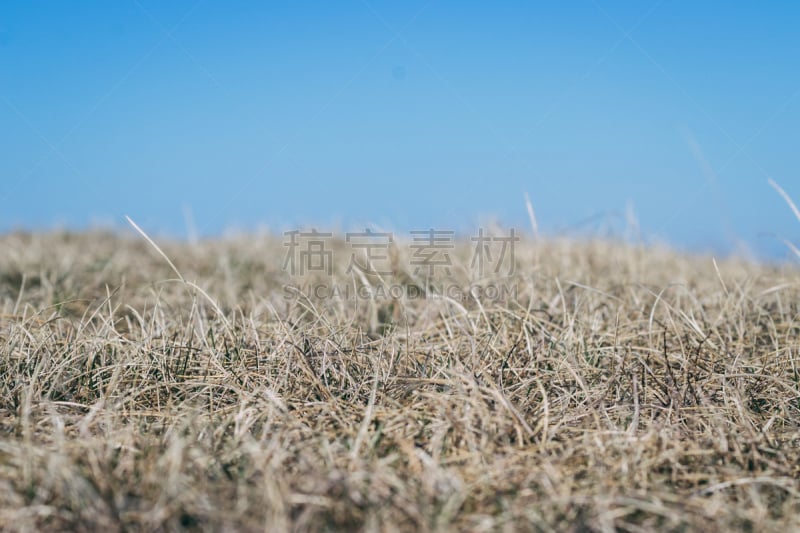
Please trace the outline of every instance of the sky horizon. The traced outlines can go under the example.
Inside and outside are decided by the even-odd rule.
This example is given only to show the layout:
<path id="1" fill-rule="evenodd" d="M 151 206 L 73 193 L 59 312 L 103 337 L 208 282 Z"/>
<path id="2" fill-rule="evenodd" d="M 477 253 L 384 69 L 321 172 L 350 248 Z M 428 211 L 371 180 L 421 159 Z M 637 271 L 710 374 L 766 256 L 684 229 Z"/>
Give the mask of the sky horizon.
<path id="1" fill-rule="evenodd" d="M 800 222 L 767 180 L 773 180 L 800 202 L 800 155 L 794 144 L 800 111 L 800 6 L 791 3 L 704 5 L 663 1 L 640 3 L 591 0 L 568 4 L 505 2 L 489 5 L 441 1 L 379 2 L 228 2 L 131 0 L 122 2 L 4 2 L 0 7 L 1 230 L 126 226 L 126 214 L 152 234 L 214 236 L 228 231 L 312 227 L 357 230 L 370 226 L 402 232 L 433 227 L 467 232 L 493 219 L 505 226 L 531 232 L 525 197 L 529 195 L 542 234 L 625 234 L 634 219 L 644 240 L 666 242 L 680 249 L 723 253 L 746 250 L 755 257 L 775 259 L 791 256 L 782 238 L 800 245 Z"/>

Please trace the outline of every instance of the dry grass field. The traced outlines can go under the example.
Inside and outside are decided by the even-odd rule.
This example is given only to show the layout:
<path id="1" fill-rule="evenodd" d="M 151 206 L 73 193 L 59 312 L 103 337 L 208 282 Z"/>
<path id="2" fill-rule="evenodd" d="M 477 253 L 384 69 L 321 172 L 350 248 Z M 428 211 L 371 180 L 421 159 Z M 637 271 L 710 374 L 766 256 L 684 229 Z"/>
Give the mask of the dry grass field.
<path id="1" fill-rule="evenodd" d="M 89 233 L 5 234 L 0 240 L 0 527 L 10 531 L 342 530 L 351 531 L 800 531 L 800 272 L 795 265 L 764 265 L 605 242 L 550 241 L 517 243 L 513 275 L 473 279 L 468 240 L 453 250 L 451 275 L 425 281 L 409 267 L 411 253 L 401 245 L 391 249 L 391 280 L 400 290 L 379 295 L 383 280 L 336 263 L 329 278 L 316 271 L 296 277 L 285 271 L 287 248 L 281 237 L 233 237 L 196 244 L 157 242 L 181 277 L 155 248 L 138 234 Z M 480 298 L 435 287 L 500 284 L 514 291 Z M 366 290 L 361 296 L 308 290 L 323 283 Z"/>

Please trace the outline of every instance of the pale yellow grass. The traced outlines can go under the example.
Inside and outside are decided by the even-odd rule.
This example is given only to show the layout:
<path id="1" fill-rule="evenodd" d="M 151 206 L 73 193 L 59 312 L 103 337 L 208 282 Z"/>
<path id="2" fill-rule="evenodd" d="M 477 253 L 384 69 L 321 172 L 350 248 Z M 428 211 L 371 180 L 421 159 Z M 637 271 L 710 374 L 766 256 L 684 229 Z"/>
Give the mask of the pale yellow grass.
<path id="1" fill-rule="evenodd" d="M 518 243 L 514 278 L 489 280 L 515 285 L 517 298 L 492 301 L 399 298 L 373 302 L 342 299 L 284 299 L 283 284 L 299 282 L 281 270 L 286 249 L 278 238 L 253 237 L 185 244 L 157 242 L 178 273 L 141 237 L 91 234 L 10 234 L 0 240 L 0 530 L 347 530 L 724 531 L 729 529 L 787 531 L 800 529 L 800 360 L 800 273 L 794 266 L 768 266 L 599 242 Z M 407 286 L 423 283 L 408 270 L 408 254 L 400 247 L 394 256 L 395 282 Z M 470 253 L 467 242 L 456 254 L 455 282 L 467 286 Z M 374 277 L 345 274 L 346 262 L 337 265 L 337 284 L 378 284 Z"/>

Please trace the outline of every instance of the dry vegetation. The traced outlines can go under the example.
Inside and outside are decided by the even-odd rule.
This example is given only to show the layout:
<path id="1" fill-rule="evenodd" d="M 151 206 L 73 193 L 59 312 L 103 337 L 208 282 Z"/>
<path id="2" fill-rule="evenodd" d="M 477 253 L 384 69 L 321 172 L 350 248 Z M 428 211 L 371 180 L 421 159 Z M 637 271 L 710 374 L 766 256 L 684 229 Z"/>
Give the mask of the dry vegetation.
<path id="1" fill-rule="evenodd" d="M 181 281 L 154 248 L 137 235 L 88 234 L 9 234 L 0 239 L 0 528 L 10 530 L 438 530 L 645 531 L 798 530 L 800 526 L 800 340 L 800 273 L 794 266 L 768 266 L 685 255 L 600 242 L 519 243 L 516 250 L 515 299 L 508 300 L 284 298 L 283 284 L 300 282 L 281 270 L 286 250 L 281 240 L 264 236 L 187 244 L 160 244 L 186 281 Z M 395 281 L 408 287 L 422 284 L 407 267 L 408 254 L 400 247 L 394 257 Z M 346 260 L 333 275 L 340 283 L 376 285 L 377 280 L 345 273 Z M 467 285 L 469 254 L 465 244 L 452 277 Z"/>

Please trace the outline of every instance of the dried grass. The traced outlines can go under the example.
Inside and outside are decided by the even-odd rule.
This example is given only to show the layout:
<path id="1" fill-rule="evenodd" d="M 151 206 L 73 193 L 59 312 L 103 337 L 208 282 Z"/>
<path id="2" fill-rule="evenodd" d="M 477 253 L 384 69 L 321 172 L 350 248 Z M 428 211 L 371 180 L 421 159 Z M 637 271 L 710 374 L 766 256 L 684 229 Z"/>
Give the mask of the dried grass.
<path id="1" fill-rule="evenodd" d="M 375 301 L 284 297 L 283 284 L 294 281 L 281 268 L 285 250 L 279 239 L 262 236 L 187 244 L 158 242 L 181 276 L 143 239 L 109 234 L 14 234 L 0 237 L 0 526 L 7 530 L 423 530 L 647 531 L 800 530 L 800 359 L 800 275 L 795 267 L 758 265 L 603 242 L 538 241 L 517 246 L 516 299 L 490 301 L 398 298 Z M 396 258 L 397 279 L 409 286 L 417 282 L 400 253 Z M 333 275 L 342 284 L 378 283 L 340 270 Z M 467 285 L 468 253 L 461 251 L 455 280 Z"/>

